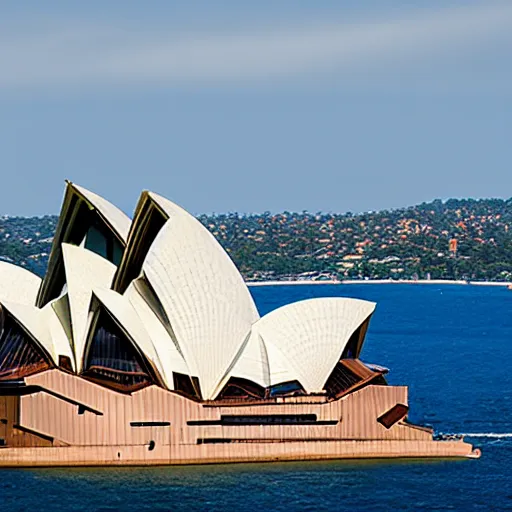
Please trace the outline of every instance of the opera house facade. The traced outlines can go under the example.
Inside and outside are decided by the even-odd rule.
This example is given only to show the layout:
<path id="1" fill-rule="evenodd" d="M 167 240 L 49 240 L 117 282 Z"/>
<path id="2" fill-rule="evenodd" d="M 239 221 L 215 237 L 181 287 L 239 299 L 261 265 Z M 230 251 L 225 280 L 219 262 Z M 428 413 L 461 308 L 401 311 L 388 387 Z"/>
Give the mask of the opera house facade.
<path id="1" fill-rule="evenodd" d="M 292 303 L 260 317 L 251 295 L 234 263 L 209 231 L 197 219 L 167 199 L 148 191 L 141 194 L 132 220 L 104 198 L 68 182 L 45 277 L 41 279 L 23 268 L 0 261 L 0 466 L 135 465 L 379 457 L 470 457 L 478 454 L 464 440 L 435 440 L 431 429 L 408 423 L 407 387 L 387 385 L 384 368 L 361 362 L 360 354 L 375 304 L 358 299 L 322 298 Z"/>

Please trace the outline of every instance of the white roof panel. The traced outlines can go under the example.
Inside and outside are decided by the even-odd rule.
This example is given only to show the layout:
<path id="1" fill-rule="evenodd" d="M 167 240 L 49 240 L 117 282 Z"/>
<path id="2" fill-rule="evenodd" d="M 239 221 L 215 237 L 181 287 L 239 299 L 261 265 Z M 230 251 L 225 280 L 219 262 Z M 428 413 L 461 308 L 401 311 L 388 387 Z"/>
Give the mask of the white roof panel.
<path id="1" fill-rule="evenodd" d="M 171 376 L 170 387 L 166 378 L 161 361 L 150 336 L 140 319 L 132 304 L 126 297 L 111 290 L 99 288 L 95 288 L 93 292 L 96 297 L 117 321 L 136 345 L 136 347 L 147 359 L 164 381 L 166 386 L 172 389 L 172 374 Z"/>
<path id="2" fill-rule="evenodd" d="M 116 266 L 100 256 L 86 249 L 68 244 L 62 244 L 68 294 L 74 348 L 77 372 L 81 372 L 83 363 L 83 354 L 85 346 L 88 315 L 93 288 L 109 288 L 116 269 Z"/>
<path id="3" fill-rule="evenodd" d="M 57 366 L 58 362 L 58 357 L 55 352 L 51 336 L 46 319 L 46 314 L 40 309 L 34 306 L 5 301 L 2 301 L 2 305 L 32 337 L 44 350 L 51 358 Z"/>
<path id="4" fill-rule="evenodd" d="M 41 278 L 24 268 L 4 261 L 0 261 L 0 301 L 7 301 L 34 306 L 41 282 Z"/>
<path id="5" fill-rule="evenodd" d="M 149 197 L 166 213 L 169 218 L 172 218 L 178 216 L 192 216 L 185 209 L 166 198 L 160 195 L 153 192 L 148 192 Z"/>
<path id="6" fill-rule="evenodd" d="M 248 334 L 251 326 L 259 317 L 254 301 L 237 268 L 210 232 L 194 217 L 179 209 L 179 214 L 170 218 L 158 234 L 145 259 L 143 270 L 160 301 L 169 319 L 172 329 L 192 375 L 199 377 L 203 399 L 213 398 L 217 386 L 235 357 Z"/>
<path id="7" fill-rule="evenodd" d="M 247 379 L 265 388 L 271 385 L 270 374 L 269 360 L 266 347 L 261 337 L 257 334 L 251 332 L 246 342 L 229 370 L 227 375 L 223 380 L 217 391 L 220 392 L 231 376 Z"/>
<path id="8" fill-rule="evenodd" d="M 65 356 L 70 359 L 73 370 L 76 369 L 75 357 L 72 349 L 71 342 L 67 334 L 63 324 L 57 312 L 61 310 L 57 307 L 59 302 L 67 300 L 66 295 L 52 301 L 42 308 L 43 316 L 43 320 L 46 322 L 48 331 L 52 341 L 53 359 L 58 366 L 59 362 L 59 356 Z M 70 323 L 70 319 L 63 319 L 63 321 Z"/>
<path id="9" fill-rule="evenodd" d="M 187 365 L 175 342 L 164 325 L 153 311 L 149 304 L 148 300 L 140 293 L 132 281 L 124 295 L 130 302 L 152 340 L 161 362 L 166 382 L 169 389 L 174 389 L 173 378 L 173 372 L 191 376 Z"/>
<path id="10" fill-rule="evenodd" d="M 122 240 L 126 242 L 130 228 L 131 220 L 127 215 L 114 205 L 102 197 L 82 187 L 75 184 L 71 184 L 75 189 L 92 204 L 94 208 L 98 211 L 111 226 Z"/>
<path id="11" fill-rule="evenodd" d="M 293 303 L 277 309 L 264 316 L 253 327 L 251 336 L 258 336 L 263 339 L 267 352 L 271 385 L 292 380 L 298 380 L 307 392 L 320 392 L 333 369 L 339 360 L 352 334 L 368 319 L 375 309 L 375 304 L 364 300 L 344 298 L 316 298 Z M 245 377 L 241 373 L 238 377 Z"/>

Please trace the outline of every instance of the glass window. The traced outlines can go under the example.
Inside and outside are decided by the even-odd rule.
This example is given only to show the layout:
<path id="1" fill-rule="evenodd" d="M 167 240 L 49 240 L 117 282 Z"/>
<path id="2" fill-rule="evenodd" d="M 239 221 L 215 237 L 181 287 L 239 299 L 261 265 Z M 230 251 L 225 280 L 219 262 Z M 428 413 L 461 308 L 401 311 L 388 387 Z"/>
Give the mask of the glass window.
<path id="1" fill-rule="evenodd" d="M 107 244 L 107 240 L 103 233 L 94 226 L 91 226 L 88 231 L 86 237 L 85 248 L 107 259 L 108 257 Z"/>
<path id="2" fill-rule="evenodd" d="M 49 368 L 49 364 L 39 348 L 34 342 L 10 315 L 5 314 L 0 339 L 0 380 L 7 380 L 20 378 L 40 371 Z"/>
<path id="3" fill-rule="evenodd" d="M 111 383 L 114 387 L 130 389 L 143 387 L 153 382 L 147 366 L 134 346 L 111 317 L 105 311 L 101 311 L 97 322 L 96 327 L 87 357 L 84 375 L 102 381 L 106 384 Z"/>
<path id="4" fill-rule="evenodd" d="M 113 246 L 112 263 L 114 263 L 114 265 L 118 266 L 120 265 L 124 249 L 116 238 L 113 238 Z"/>
<path id="5" fill-rule="evenodd" d="M 301 384 L 297 381 L 291 381 L 275 385 L 270 388 L 270 395 L 271 397 L 291 395 L 300 394 L 304 394 L 304 390 Z"/>

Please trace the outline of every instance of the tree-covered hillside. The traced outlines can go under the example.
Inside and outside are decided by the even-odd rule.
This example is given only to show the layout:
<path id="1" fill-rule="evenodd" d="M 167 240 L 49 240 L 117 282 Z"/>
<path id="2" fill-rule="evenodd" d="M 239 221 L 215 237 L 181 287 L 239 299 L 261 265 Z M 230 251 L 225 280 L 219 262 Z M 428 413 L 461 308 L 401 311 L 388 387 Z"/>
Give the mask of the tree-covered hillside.
<path id="1" fill-rule="evenodd" d="M 357 214 L 293 213 L 242 215 L 234 213 L 212 216 L 200 215 L 200 220 L 211 231 L 230 254 L 247 279 L 306 278 L 337 278 L 341 279 L 368 278 L 433 278 L 512 281 L 512 199 L 460 200 L 451 199 L 445 202 L 439 200 L 403 209 Z M 57 219 L 54 215 L 38 218 L 16 218 L 4 217 L 0 219 L 0 258 L 26 266 L 40 274 L 44 272 Z"/>

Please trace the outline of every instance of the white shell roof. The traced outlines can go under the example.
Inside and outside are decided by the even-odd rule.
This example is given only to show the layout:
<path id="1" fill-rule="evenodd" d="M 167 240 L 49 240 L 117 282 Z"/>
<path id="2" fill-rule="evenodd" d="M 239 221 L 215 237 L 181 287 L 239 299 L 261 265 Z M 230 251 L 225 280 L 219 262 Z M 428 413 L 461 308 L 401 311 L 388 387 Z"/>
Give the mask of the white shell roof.
<path id="1" fill-rule="evenodd" d="M 72 346 L 73 341 L 71 321 L 69 301 L 68 293 L 62 293 L 61 296 L 53 300 L 49 303 L 54 311 L 62 326 L 69 341 L 69 345 Z"/>
<path id="2" fill-rule="evenodd" d="M 82 187 L 75 184 L 71 184 L 83 197 L 89 201 L 92 205 L 111 226 L 116 232 L 120 238 L 126 242 L 131 224 L 131 220 L 127 215 L 114 205 L 102 197 Z"/>
<path id="3" fill-rule="evenodd" d="M 110 313 L 122 327 L 131 339 L 164 381 L 164 384 L 169 388 L 168 382 L 166 382 L 164 370 L 159 356 L 148 333 L 140 319 L 131 302 L 125 296 L 121 295 L 114 291 L 100 288 L 95 288 L 92 293 L 99 301 Z"/>
<path id="4" fill-rule="evenodd" d="M 339 360 L 352 334 L 368 319 L 375 309 L 375 304 L 364 300 L 344 298 L 316 298 L 293 303 L 274 310 L 254 324 L 251 336 L 263 340 L 267 354 L 271 385 L 297 379 L 307 392 L 320 392 L 333 369 Z M 234 367 L 231 375 L 244 378 L 252 378 L 255 372 L 253 365 L 258 362 L 243 352 Z M 252 347 L 250 342 L 246 347 Z"/>
<path id="5" fill-rule="evenodd" d="M 277 384 L 296 380 L 300 380 L 294 368 L 290 365 L 286 355 L 278 346 L 270 342 L 266 343 L 264 341 L 267 352 L 269 371 L 269 376 L 270 386 L 273 386 Z M 261 335 L 257 334 L 262 341 L 263 339 Z"/>
<path id="6" fill-rule="evenodd" d="M 188 367 L 182 355 L 179 351 L 175 341 L 171 337 L 168 331 L 154 312 L 145 298 L 136 288 L 133 282 L 127 289 L 124 295 L 130 302 L 146 329 L 160 358 L 162 366 L 162 375 L 169 389 L 174 389 L 173 372 L 187 375 L 191 375 Z"/>
<path id="7" fill-rule="evenodd" d="M 156 233 L 150 228 L 150 235 L 147 234 L 148 227 L 155 218 L 155 210 L 159 212 L 156 216 L 161 216 L 160 220 L 164 222 L 170 218 L 181 216 L 190 216 L 190 214 L 180 207 L 167 199 L 152 192 L 147 191 L 143 191 L 137 203 L 128 236 L 124 253 L 120 264 L 113 282 L 113 289 L 123 294 L 129 285 L 128 279 L 128 275 L 131 275 L 136 279 L 142 275 L 142 269 L 139 267 L 135 269 L 131 268 L 132 265 L 140 265 L 140 261 L 145 258 L 149 249 L 146 243 L 139 244 L 146 231 L 146 236 L 156 236 Z M 133 276 L 134 270 L 137 274 Z M 150 245 L 154 240 L 150 240 Z"/>
<path id="8" fill-rule="evenodd" d="M 358 299 L 334 298 L 311 299 L 284 306 L 260 318 L 252 297 L 237 268 L 211 233 L 196 219 L 180 207 L 159 195 L 147 191 L 142 197 L 144 201 L 149 197 L 168 217 L 146 255 L 139 278 L 133 281 L 122 295 L 110 290 L 117 267 L 107 260 L 84 248 L 62 243 L 62 250 L 67 292 L 41 309 L 34 307 L 41 282 L 39 277 L 20 267 L 0 261 L 0 301 L 5 307 L 49 354 L 57 365 L 61 354 L 70 357 L 76 373 L 82 370 L 92 294 L 112 314 L 159 374 L 164 385 L 173 390 L 173 372 L 199 377 L 203 399 L 214 399 L 231 376 L 245 378 L 265 387 L 297 379 L 307 392 L 320 392 L 352 335 L 373 313 L 376 304 Z M 127 240 L 131 221 L 124 213 L 99 196 L 79 186 L 70 184 L 109 224 L 122 240 Z M 62 209 L 69 207 L 69 198 Z"/>
<path id="9" fill-rule="evenodd" d="M 50 299 L 52 286 L 56 277 L 56 272 L 59 272 L 59 262 L 61 258 L 60 248 L 66 240 L 65 237 L 68 236 L 69 225 L 65 225 L 66 219 L 70 218 L 70 209 L 72 212 L 77 208 L 72 199 L 78 197 L 80 201 L 85 202 L 88 208 L 96 210 L 103 219 L 107 225 L 118 237 L 125 245 L 131 223 L 130 218 L 115 206 L 100 196 L 90 191 L 71 182 L 67 182 L 66 189 L 48 263 L 47 272 L 38 294 L 37 303 L 38 306 L 44 306 Z M 71 220 L 72 228 L 76 221 Z"/>
<path id="10" fill-rule="evenodd" d="M 210 232 L 195 218 L 177 207 L 179 214 L 170 218 L 159 232 L 146 257 L 143 267 L 143 271 L 159 299 L 166 313 L 182 353 L 192 374 L 199 377 L 203 399 L 213 399 L 217 387 L 247 336 L 251 326 L 259 317 L 254 301 L 237 268 Z"/>
<path id="11" fill-rule="evenodd" d="M 93 288 L 109 288 L 116 269 L 115 265 L 93 252 L 86 249 L 68 244 L 62 244 L 63 254 L 70 311 L 74 351 L 77 371 L 81 373 L 83 362 L 83 353 L 85 348 L 88 314 Z"/>
<path id="12" fill-rule="evenodd" d="M 24 268 L 4 261 L 0 261 L 0 301 L 6 301 L 19 303 L 27 305 L 35 305 L 37 296 L 41 282 L 41 278 Z"/>
<path id="13" fill-rule="evenodd" d="M 47 322 L 45 320 L 45 312 L 34 306 L 5 301 L 2 301 L 2 305 L 31 336 L 54 362 L 56 364 L 58 364 L 58 356 L 54 348 Z"/>
<path id="14" fill-rule="evenodd" d="M 158 194 L 149 191 L 148 194 L 151 199 L 167 214 L 169 218 L 180 216 L 185 216 L 192 217 L 191 214 L 181 207 L 168 199 Z"/>
<path id="15" fill-rule="evenodd" d="M 256 383 L 265 388 L 271 386 L 269 359 L 267 349 L 263 340 L 259 335 L 251 332 L 244 343 L 217 389 L 219 393 L 228 381 L 230 377 L 241 377 Z"/>
<path id="16" fill-rule="evenodd" d="M 71 342 L 57 313 L 55 305 L 60 299 L 56 299 L 45 306 L 41 310 L 43 314 L 42 319 L 46 324 L 52 343 L 53 357 L 55 364 L 59 365 L 59 356 L 65 356 L 70 358 L 72 369 L 76 369 L 75 357 L 72 349 Z M 70 318 L 66 320 L 70 323 Z"/>

